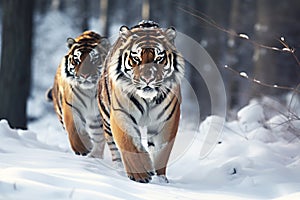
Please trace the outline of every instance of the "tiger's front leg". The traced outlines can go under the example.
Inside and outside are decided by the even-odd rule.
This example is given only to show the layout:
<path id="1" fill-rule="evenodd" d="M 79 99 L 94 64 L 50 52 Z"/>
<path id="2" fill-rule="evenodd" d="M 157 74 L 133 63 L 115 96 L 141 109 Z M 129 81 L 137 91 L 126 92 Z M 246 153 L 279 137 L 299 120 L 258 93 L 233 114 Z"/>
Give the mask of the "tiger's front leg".
<path id="1" fill-rule="evenodd" d="M 160 177 L 160 180 L 167 183 L 169 182 L 166 176 L 166 169 L 168 162 L 175 140 L 178 129 L 180 117 L 180 103 L 177 101 L 173 101 L 171 105 L 174 109 L 174 112 L 169 114 L 165 116 L 167 118 L 158 126 L 148 127 L 148 145 L 152 158 L 157 176 Z"/>
<path id="2" fill-rule="evenodd" d="M 127 174 L 130 179 L 139 182 L 144 183 L 148 183 L 152 178 L 150 177 L 154 175 L 152 163 L 150 157 L 148 153 L 143 146 L 141 142 L 141 137 L 140 132 L 137 126 L 134 121 L 130 116 L 130 114 L 123 110 L 117 109 L 111 111 L 111 118 L 110 116 L 111 123 L 111 127 L 114 139 L 118 146 L 121 153 L 123 163 Z"/>
<path id="3" fill-rule="evenodd" d="M 65 106 L 65 111 L 63 115 L 63 119 L 65 128 L 68 134 L 68 136 L 72 150 L 76 153 L 74 154 L 86 156 L 90 151 L 91 149 L 91 143 L 89 139 L 89 137 L 87 133 L 84 133 L 80 134 L 78 129 L 75 124 L 74 117 L 74 113 L 72 112 L 72 108 L 68 105 L 62 105 Z"/>

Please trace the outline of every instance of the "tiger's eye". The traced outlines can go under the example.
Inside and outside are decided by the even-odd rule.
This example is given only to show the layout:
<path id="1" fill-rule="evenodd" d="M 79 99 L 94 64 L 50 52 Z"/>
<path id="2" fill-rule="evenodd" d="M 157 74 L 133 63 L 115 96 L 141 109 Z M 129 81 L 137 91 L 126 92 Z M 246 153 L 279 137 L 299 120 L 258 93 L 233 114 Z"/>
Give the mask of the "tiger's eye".
<path id="1" fill-rule="evenodd" d="M 79 64 L 80 62 L 78 58 L 74 58 L 73 61 L 74 59 L 75 64 Z"/>
<path id="2" fill-rule="evenodd" d="M 140 60 L 138 56 L 135 56 L 134 55 L 133 60 L 138 63 Z"/>
<path id="3" fill-rule="evenodd" d="M 160 62 L 164 60 L 164 57 L 162 56 L 158 56 L 156 59 L 157 62 Z"/>

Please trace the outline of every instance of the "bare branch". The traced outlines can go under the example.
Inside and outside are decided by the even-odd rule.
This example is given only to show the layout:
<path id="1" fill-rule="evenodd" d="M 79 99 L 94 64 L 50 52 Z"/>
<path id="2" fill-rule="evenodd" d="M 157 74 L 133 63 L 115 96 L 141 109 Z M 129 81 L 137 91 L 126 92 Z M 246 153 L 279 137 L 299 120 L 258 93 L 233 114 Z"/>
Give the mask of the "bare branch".
<path id="1" fill-rule="evenodd" d="M 235 74 L 243 78 L 245 78 L 250 81 L 259 85 L 266 87 L 280 89 L 292 91 L 296 93 L 300 94 L 300 90 L 298 90 L 298 85 L 296 88 L 285 86 L 274 85 L 266 83 L 263 82 L 254 78 L 249 77 L 245 72 L 239 72 L 227 65 L 225 65 L 224 68 L 229 70 Z"/>
<path id="2" fill-rule="evenodd" d="M 240 39 L 244 39 L 247 40 L 254 45 L 258 47 L 275 51 L 291 53 L 292 54 L 296 57 L 294 54 L 295 50 L 294 48 L 290 48 L 287 43 L 283 40 L 279 40 L 279 41 L 283 46 L 283 48 L 275 47 L 270 46 L 259 43 L 254 40 L 250 39 L 251 38 L 247 35 L 243 33 L 237 33 L 233 30 L 228 30 L 222 27 L 209 17 L 203 13 L 191 7 L 181 3 L 175 3 L 181 11 L 182 11 L 195 17 L 195 18 L 200 20 L 217 29 L 228 34 L 229 35 Z M 300 63 L 298 59 L 297 58 L 297 62 L 300 67 Z"/>

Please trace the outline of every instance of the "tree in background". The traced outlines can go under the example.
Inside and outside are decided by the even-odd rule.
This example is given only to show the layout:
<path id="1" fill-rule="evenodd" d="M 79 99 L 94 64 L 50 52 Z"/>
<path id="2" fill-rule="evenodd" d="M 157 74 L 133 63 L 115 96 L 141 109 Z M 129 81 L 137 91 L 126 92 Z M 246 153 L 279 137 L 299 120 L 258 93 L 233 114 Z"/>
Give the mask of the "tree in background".
<path id="1" fill-rule="evenodd" d="M 281 1 L 277 0 L 228 0 L 191 0 L 187 1 L 179 0 L 132 0 L 128 1 L 120 0 L 37 0 L 35 4 L 37 20 L 50 12 L 57 11 L 72 19 L 71 23 L 75 30 L 85 30 L 94 27 L 90 20 L 100 18 L 101 29 L 97 30 L 100 34 L 110 37 L 118 33 L 120 25 L 133 26 L 141 20 L 148 18 L 157 22 L 163 27 L 175 26 L 176 30 L 189 36 L 200 43 L 208 52 L 218 66 L 223 77 L 227 92 L 229 109 L 237 109 L 245 104 L 252 98 L 260 94 L 265 95 L 271 94 L 279 95 L 283 94 L 282 90 L 272 91 L 272 88 L 264 88 L 232 74 L 232 73 L 222 68 L 226 64 L 239 71 L 245 71 L 249 76 L 270 84 L 286 85 L 295 87 L 299 83 L 300 72 L 295 61 L 288 53 L 271 51 L 257 47 L 247 40 L 236 38 L 196 18 L 189 13 L 183 12 L 180 8 L 189 8 L 200 12 L 193 12 L 215 23 L 227 30 L 248 35 L 250 39 L 265 45 L 280 47 L 279 39 L 283 36 L 288 44 L 297 49 L 295 53 L 299 57 L 300 26 L 298 22 L 300 1 L 290 0 Z M 23 120 L 25 113 L 24 98 L 28 93 L 30 75 L 31 29 L 32 24 L 31 19 L 33 1 L 2 0 L 0 4 L 3 11 L 3 21 L 2 34 L 3 46 L 0 72 L 0 118 L 7 118 L 14 114 L 7 114 L 10 112 L 20 116 L 16 111 L 22 112 Z M 210 98 L 206 84 L 201 76 L 187 62 L 186 69 L 186 77 L 196 94 L 201 110 L 201 119 L 210 114 L 211 106 Z M 15 123 L 10 119 L 10 123 Z M 60 29 L 65 27 L 56 27 Z"/>
<path id="2" fill-rule="evenodd" d="M 34 0 L 3 0 L 2 3 L 3 8 L 2 29 L 2 46 L 1 57 L 0 80 L 0 119 L 4 118 L 8 120 L 11 126 L 15 128 L 26 128 L 27 125 L 26 108 L 27 99 L 29 95 L 31 76 L 31 63 L 32 41 L 33 20 Z"/>
<path id="3" fill-rule="evenodd" d="M 89 0 L 81 0 L 79 6 L 80 4 L 79 10 L 78 8 L 79 12 L 79 16 L 80 16 L 82 22 L 81 23 L 81 30 L 84 31 L 89 30 L 89 25 L 88 20 L 90 19 L 89 12 Z"/>
<path id="4" fill-rule="evenodd" d="M 256 19 L 257 11 L 256 12 L 257 3 L 256 1 L 238 0 L 231 0 L 231 5 L 229 15 L 229 25 L 227 26 L 229 30 L 239 33 L 244 33 L 253 39 L 254 33 L 254 28 L 256 23 Z M 238 71 L 246 71 L 252 74 L 254 65 L 253 60 L 254 49 L 253 45 L 249 43 L 228 34 L 227 41 L 224 45 L 227 47 L 224 51 L 224 59 L 225 63 L 221 63 L 220 66 L 226 64 L 232 67 Z M 232 76 L 231 72 L 223 70 L 223 76 L 227 85 L 227 91 L 228 108 L 231 109 L 243 105 L 247 104 L 251 95 L 251 86 L 248 81 L 243 81 L 240 77 L 236 76 Z"/>
<path id="5" fill-rule="evenodd" d="M 298 48 L 299 48 L 300 34 L 300 26 L 297 20 L 300 16 L 299 11 L 300 5 L 300 1 L 288 0 L 284 1 L 276 0 L 262 0 L 257 2 L 257 15 L 255 27 L 255 40 L 268 46 L 283 48 L 278 41 L 281 38 L 290 45 L 296 48 L 295 55 L 299 57 L 300 56 Z M 254 62 L 253 76 L 257 79 L 265 83 L 273 85 L 279 85 L 295 87 L 300 83 L 300 70 L 292 56 L 287 53 L 267 50 L 256 46 L 253 58 Z M 252 96 L 259 96 L 267 94 L 272 95 L 280 95 L 283 91 L 275 88 L 263 87 L 259 85 L 254 85 L 252 91 Z"/>

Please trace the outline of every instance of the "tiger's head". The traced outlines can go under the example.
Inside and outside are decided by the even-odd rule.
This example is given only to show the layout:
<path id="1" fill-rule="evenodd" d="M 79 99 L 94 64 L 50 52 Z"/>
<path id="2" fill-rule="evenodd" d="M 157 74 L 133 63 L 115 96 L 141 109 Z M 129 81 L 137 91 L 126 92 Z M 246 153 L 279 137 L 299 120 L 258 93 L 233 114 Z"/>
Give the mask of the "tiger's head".
<path id="1" fill-rule="evenodd" d="M 76 85 L 84 89 L 89 89 L 95 87 L 97 83 L 98 78 L 100 75 L 102 69 L 102 65 L 110 47 L 110 43 L 107 39 L 92 31 L 85 31 L 83 34 L 74 39 L 69 37 L 67 40 L 67 44 L 69 48 L 69 51 L 64 60 L 64 66 L 62 72 L 65 76 L 71 85 Z"/>
<path id="2" fill-rule="evenodd" d="M 120 29 L 120 35 L 113 49 L 116 53 L 111 58 L 112 62 L 117 61 L 111 72 L 114 81 L 120 84 L 125 93 L 136 94 L 142 98 L 147 99 L 155 99 L 158 95 L 165 94 L 170 91 L 179 84 L 184 74 L 184 61 L 180 53 L 175 49 L 174 42 L 176 36 L 176 32 L 174 28 L 169 28 L 165 30 L 159 27 L 157 23 L 150 21 L 143 21 L 130 29 L 124 25 Z"/>

